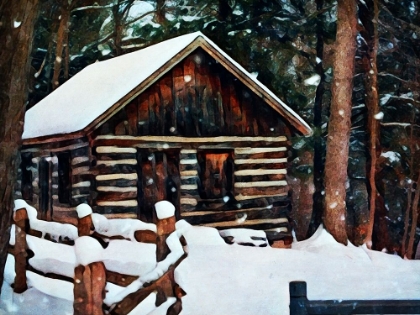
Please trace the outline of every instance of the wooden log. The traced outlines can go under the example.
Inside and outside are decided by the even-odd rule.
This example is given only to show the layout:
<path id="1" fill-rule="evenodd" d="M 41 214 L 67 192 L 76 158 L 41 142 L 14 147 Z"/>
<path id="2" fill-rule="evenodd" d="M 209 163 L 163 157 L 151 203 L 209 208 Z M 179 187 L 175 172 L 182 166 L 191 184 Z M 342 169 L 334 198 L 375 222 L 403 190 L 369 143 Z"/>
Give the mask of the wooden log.
<path id="1" fill-rule="evenodd" d="M 256 208 L 240 210 L 212 211 L 204 211 L 182 212 L 180 217 L 193 225 L 197 225 L 209 223 L 214 223 L 228 221 L 236 221 L 240 222 L 243 217 L 247 220 L 270 219 L 287 218 L 289 210 L 285 205 L 284 207 L 272 207 Z"/>
<path id="2" fill-rule="evenodd" d="M 235 187 L 235 198 L 238 196 L 260 196 L 258 197 L 266 196 L 270 196 L 279 194 L 283 193 L 286 194 L 289 190 L 288 186 L 276 186 L 274 187 Z"/>
<path id="3" fill-rule="evenodd" d="M 97 186 L 107 186 L 126 187 L 136 187 L 137 185 L 137 179 L 133 180 L 121 179 L 113 179 L 115 180 L 98 181 L 97 179 Z"/>
<path id="4" fill-rule="evenodd" d="M 230 104 L 232 111 L 233 124 L 234 128 L 233 132 L 236 136 L 242 134 L 242 113 L 240 105 L 240 103 L 236 94 L 236 90 L 234 85 L 233 84 L 232 80 L 230 80 L 229 88 Z"/>
<path id="5" fill-rule="evenodd" d="M 141 93 L 138 99 L 138 135 L 146 135 L 150 134 L 149 127 L 149 102 L 148 95 L 145 93 Z"/>
<path id="6" fill-rule="evenodd" d="M 106 281 L 121 286 L 125 287 L 127 286 L 137 279 L 138 279 L 138 276 L 136 276 L 126 275 L 111 271 L 110 270 L 106 270 Z"/>
<path id="7" fill-rule="evenodd" d="M 174 100 L 173 98 L 174 104 L 174 112 L 176 116 L 176 123 L 175 127 L 176 127 L 177 134 L 185 135 L 185 109 L 183 105 L 184 83 L 183 69 L 182 65 L 178 65 L 173 68 L 172 73 L 173 92 Z"/>
<path id="8" fill-rule="evenodd" d="M 106 276 L 104 263 L 100 262 L 94 262 L 86 266 L 79 265 L 75 269 L 74 292 L 74 302 L 73 306 L 74 310 L 74 315 L 104 315 L 102 306 L 105 295 Z"/>
<path id="9" fill-rule="evenodd" d="M 25 208 L 22 208 L 15 211 L 14 215 L 14 219 L 16 227 L 15 232 L 15 244 L 14 248 L 15 264 L 15 271 L 14 292 L 19 293 L 26 291 L 27 287 L 26 271 L 27 263 L 27 249 L 26 234 L 29 230 L 29 221 L 27 212 Z"/>
<path id="10" fill-rule="evenodd" d="M 125 315 L 129 313 L 139 304 L 151 293 L 162 289 L 163 292 L 166 297 L 174 296 L 172 285 L 174 277 L 174 268 L 184 259 L 182 258 L 175 265 L 170 267 L 168 271 L 161 277 L 157 280 L 151 283 L 146 285 L 142 288 L 135 292 L 130 294 L 115 306 L 110 312 L 111 315 Z"/>
<path id="11" fill-rule="evenodd" d="M 135 230 L 134 236 L 137 241 L 143 243 L 150 243 L 154 244 L 156 243 L 157 235 L 155 232 L 148 230 L 137 230 L 136 232 Z"/>
<path id="12" fill-rule="evenodd" d="M 94 145 L 101 146 L 115 146 L 128 147 L 135 146 L 139 148 L 151 149 L 154 148 L 162 150 L 164 147 L 168 149 L 170 148 L 201 149 L 211 144 L 213 146 L 221 145 L 225 148 L 233 149 L 235 146 L 246 147 L 250 146 L 255 147 L 278 147 L 281 142 L 287 141 L 287 138 L 283 136 L 258 137 L 238 136 L 225 136 L 203 137 L 192 137 L 169 136 L 140 136 L 136 137 L 126 136 L 100 135 L 95 138 Z"/>
<path id="13" fill-rule="evenodd" d="M 89 215 L 82 218 L 79 218 L 77 228 L 78 226 L 78 233 L 79 237 L 82 236 L 89 236 L 94 229 L 93 221 L 92 220 L 91 215 Z"/>
<path id="14" fill-rule="evenodd" d="M 156 250 L 157 260 L 158 262 L 164 260 L 166 257 L 170 252 L 170 251 L 166 243 L 166 239 L 168 238 L 171 233 L 175 231 L 175 223 L 176 221 L 175 216 L 174 216 L 167 218 L 159 220 L 158 220 L 156 225 L 157 229 L 157 234 L 156 243 L 157 247 Z"/>
<path id="15" fill-rule="evenodd" d="M 199 136 L 201 135 L 196 117 L 197 117 L 196 95 L 195 86 L 195 64 L 191 58 L 186 59 L 183 63 L 184 81 L 183 101 L 185 106 L 185 135 L 190 136 Z"/>
<path id="16" fill-rule="evenodd" d="M 132 136 L 136 136 L 137 135 L 138 115 L 137 100 L 135 99 L 126 106 L 125 107 L 126 114 L 128 119 L 128 134 Z"/>
<path id="17" fill-rule="evenodd" d="M 276 219 L 264 219 L 250 220 L 246 220 L 242 222 L 240 220 L 209 223 L 201 224 L 204 226 L 219 228 L 243 228 L 266 229 L 270 229 L 275 227 L 284 226 L 288 226 L 288 218 L 278 218 Z"/>
<path id="18" fill-rule="evenodd" d="M 114 191 L 106 192 L 99 192 L 96 198 L 97 201 L 120 201 L 124 200 L 135 199 L 137 196 L 137 189 L 134 189 L 136 190 L 125 192 L 112 192 Z"/>
<path id="19" fill-rule="evenodd" d="M 78 235 L 79 237 L 84 236 L 89 236 L 94 231 L 94 227 L 91 215 L 92 214 L 92 210 L 90 206 L 86 204 L 80 204 L 76 209 L 78 216 L 78 222 L 77 226 L 78 230 Z"/>
<path id="20" fill-rule="evenodd" d="M 156 226 L 157 230 L 156 235 L 157 233 L 156 246 L 157 244 L 156 253 L 157 261 L 163 261 L 170 252 L 170 250 L 166 244 L 166 240 L 169 236 L 169 235 L 175 231 L 175 224 L 176 220 L 175 215 L 175 209 L 174 205 L 169 202 L 165 200 L 156 203 L 155 208 L 157 220 Z"/>
<path id="21" fill-rule="evenodd" d="M 169 307 L 167 311 L 167 315 L 177 315 L 181 313 L 182 311 L 182 303 L 181 299 L 178 298 L 174 304 Z"/>
<path id="22" fill-rule="evenodd" d="M 164 109 L 164 130 L 163 134 L 168 135 L 176 133 L 176 114 L 174 111 L 173 103 L 174 104 L 172 92 L 172 73 L 168 73 L 163 76 L 157 84 Z"/>

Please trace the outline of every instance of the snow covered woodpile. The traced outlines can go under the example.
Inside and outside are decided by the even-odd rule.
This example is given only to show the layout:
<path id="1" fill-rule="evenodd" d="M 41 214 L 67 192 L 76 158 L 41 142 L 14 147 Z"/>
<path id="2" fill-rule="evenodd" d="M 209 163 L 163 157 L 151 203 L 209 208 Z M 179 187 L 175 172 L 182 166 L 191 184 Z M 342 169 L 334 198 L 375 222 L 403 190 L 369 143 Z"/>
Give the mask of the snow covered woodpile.
<path id="1" fill-rule="evenodd" d="M 311 134 L 311 129 L 296 113 L 202 33 L 198 32 L 171 39 L 129 54 L 90 65 L 26 112 L 23 138 L 22 165 L 16 194 L 38 207 L 43 219 L 75 223 L 77 220 L 74 209 L 77 204 L 86 202 L 92 205 L 94 212 L 105 215 L 109 218 L 138 218 L 145 222 L 155 222 L 154 203 L 167 199 L 175 205 L 177 219 L 182 218 L 195 225 L 204 225 L 220 229 L 235 228 L 252 228 L 266 231 L 270 241 L 286 238 L 291 241 L 288 217 L 290 206 L 286 176 L 291 134 Z"/>
<path id="2" fill-rule="evenodd" d="M 175 228 L 175 207 L 166 200 L 156 204 L 157 225 L 130 219 L 108 219 L 98 214 L 92 220 L 92 209 L 86 204 L 77 207 L 79 220 L 83 227 L 38 220 L 35 209 L 22 200 L 16 200 L 15 205 L 14 222 L 10 244 L 14 259 L 15 271 L 13 285 L 15 293 L 21 293 L 27 290 L 28 286 L 34 286 L 41 291 L 73 302 L 75 315 L 105 314 L 129 314 L 134 308 L 151 307 L 150 302 L 143 301 L 155 296 L 152 311 L 163 308 L 169 314 L 178 314 L 181 310 L 181 298 L 184 293 L 174 280 L 174 270 L 186 256 L 184 249 L 183 228 Z M 154 243 L 142 243 L 137 240 L 142 230 L 148 231 L 155 234 Z M 63 244 L 62 240 L 73 240 L 74 246 Z M 33 224 L 42 234 L 34 233 Z M 49 290 L 61 287 L 58 293 Z M 55 235 L 55 237 L 44 237 L 47 235 Z M 60 235 L 60 229 L 64 234 Z"/>

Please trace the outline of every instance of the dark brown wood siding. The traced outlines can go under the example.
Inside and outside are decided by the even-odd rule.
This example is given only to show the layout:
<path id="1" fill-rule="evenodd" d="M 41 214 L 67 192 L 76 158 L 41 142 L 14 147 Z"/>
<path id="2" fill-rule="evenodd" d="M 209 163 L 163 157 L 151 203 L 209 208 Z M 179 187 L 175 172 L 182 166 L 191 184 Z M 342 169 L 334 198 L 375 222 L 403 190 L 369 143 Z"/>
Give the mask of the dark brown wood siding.
<path id="1" fill-rule="evenodd" d="M 290 126 L 283 118 L 261 99 L 201 49 L 197 50 L 177 65 L 143 93 L 139 95 L 100 127 L 94 134 L 99 135 L 109 134 L 118 135 L 145 136 L 145 135 L 164 136 L 202 137 L 209 136 L 267 136 L 290 135 Z"/>

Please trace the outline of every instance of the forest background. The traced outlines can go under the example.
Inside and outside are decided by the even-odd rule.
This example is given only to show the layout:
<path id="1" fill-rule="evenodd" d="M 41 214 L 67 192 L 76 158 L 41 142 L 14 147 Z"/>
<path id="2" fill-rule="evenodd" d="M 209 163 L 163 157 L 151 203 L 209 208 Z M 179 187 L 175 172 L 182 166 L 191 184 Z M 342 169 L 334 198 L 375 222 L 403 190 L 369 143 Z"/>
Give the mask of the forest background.
<path id="1" fill-rule="evenodd" d="M 297 137 L 292 138 L 293 154 L 289 159 L 289 183 L 292 192 L 293 208 L 291 215 L 298 241 L 310 237 L 322 222 L 338 241 L 358 245 L 365 243 L 370 247 L 413 259 L 420 236 L 419 221 L 420 177 L 420 2 L 408 0 L 340 0 L 159 0 L 155 1 L 123 0 L 0 0 L 0 144 L 0 276 L 6 255 L 16 172 L 20 162 L 18 151 L 23 125 L 24 112 L 89 64 L 134 51 L 176 36 L 200 30 L 268 87 L 311 125 L 314 131 L 311 137 Z"/>

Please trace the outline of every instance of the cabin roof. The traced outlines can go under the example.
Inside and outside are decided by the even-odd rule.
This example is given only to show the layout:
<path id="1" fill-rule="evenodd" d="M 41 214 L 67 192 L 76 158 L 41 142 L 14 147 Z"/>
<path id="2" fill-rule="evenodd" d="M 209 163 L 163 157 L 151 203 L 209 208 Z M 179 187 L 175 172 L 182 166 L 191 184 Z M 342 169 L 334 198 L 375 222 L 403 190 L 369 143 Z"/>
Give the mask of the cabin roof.
<path id="1" fill-rule="evenodd" d="M 200 32 L 196 32 L 164 41 L 146 48 L 111 59 L 89 65 L 26 112 L 23 137 L 24 143 L 48 142 L 47 138 L 55 138 L 70 134 L 83 136 L 87 132 L 94 130 L 137 95 L 142 92 L 197 48 L 201 47 L 272 107 L 289 121 L 294 127 L 305 135 L 309 135 L 313 132 L 307 123 L 265 86 L 240 65 L 230 57 L 205 35 Z"/>

